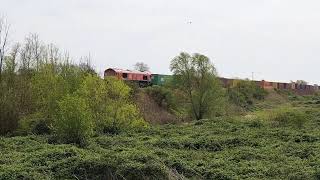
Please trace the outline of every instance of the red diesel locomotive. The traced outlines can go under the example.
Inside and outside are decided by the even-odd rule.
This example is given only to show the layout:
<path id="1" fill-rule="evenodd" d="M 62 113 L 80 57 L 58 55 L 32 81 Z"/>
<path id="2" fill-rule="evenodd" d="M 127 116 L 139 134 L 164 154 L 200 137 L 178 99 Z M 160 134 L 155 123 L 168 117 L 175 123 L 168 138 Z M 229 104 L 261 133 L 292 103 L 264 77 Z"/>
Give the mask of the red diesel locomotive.
<path id="1" fill-rule="evenodd" d="M 110 76 L 115 77 L 120 80 L 122 80 L 136 82 L 138 83 L 140 87 L 148 86 L 150 84 L 151 80 L 151 72 L 145 71 L 147 72 L 134 71 L 130 70 L 126 70 L 114 68 L 110 68 L 104 71 L 104 77 L 106 77 Z"/>

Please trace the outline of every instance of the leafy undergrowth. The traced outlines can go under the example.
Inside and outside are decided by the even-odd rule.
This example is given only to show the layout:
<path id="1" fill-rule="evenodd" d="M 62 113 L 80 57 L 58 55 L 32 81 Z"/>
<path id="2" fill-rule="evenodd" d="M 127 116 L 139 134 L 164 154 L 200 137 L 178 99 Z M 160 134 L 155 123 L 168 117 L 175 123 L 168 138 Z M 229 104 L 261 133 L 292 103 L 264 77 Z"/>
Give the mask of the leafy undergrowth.
<path id="1" fill-rule="evenodd" d="M 164 125 L 151 127 L 150 129 L 113 136 L 99 136 L 91 139 L 87 147 L 81 148 L 72 145 L 50 144 L 50 137 L 44 136 L 35 136 L 4 138 L 0 138 L 0 179 L 320 179 L 320 117 L 320 113 L 316 110 L 309 109 L 308 113 L 311 118 L 303 127 L 289 126 L 274 126 L 272 122 L 265 121 L 254 118 L 220 118 L 178 125 Z"/>

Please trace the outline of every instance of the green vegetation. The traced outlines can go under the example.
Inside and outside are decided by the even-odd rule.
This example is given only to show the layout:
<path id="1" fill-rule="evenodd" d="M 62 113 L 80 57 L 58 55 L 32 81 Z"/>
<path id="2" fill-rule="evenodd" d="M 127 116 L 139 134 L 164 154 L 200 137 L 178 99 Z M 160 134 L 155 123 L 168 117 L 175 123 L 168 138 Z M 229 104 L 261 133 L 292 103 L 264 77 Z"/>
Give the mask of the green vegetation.
<path id="1" fill-rule="evenodd" d="M 203 179 L 319 179 L 320 165 L 320 122 L 318 109 L 309 109 L 301 108 L 294 111 L 307 111 L 311 114 L 310 119 L 303 127 L 289 126 L 274 126 L 273 120 L 264 119 L 254 115 L 238 118 L 230 118 L 224 117 L 178 125 L 169 125 L 153 126 L 148 129 L 137 131 L 129 131 L 113 136 L 104 135 L 92 138 L 84 149 L 70 145 L 61 145 L 51 144 L 47 136 L 37 136 L 2 138 L 0 142 L 1 151 L 0 178 L 5 179 L 117 179 L 177 179 L 182 178 Z"/>
<path id="2" fill-rule="evenodd" d="M 174 58 L 171 62 L 170 68 L 174 75 L 173 77 L 174 85 L 180 90 L 182 94 L 185 98 L 190 106 L 191 113 L 195 119 L 200 120 L 204 118 L 209 118 L 214 116 L 220 113 L 223 108 L 224 102 L 224 92 L 220 83 L 216 76 L 216 71 L 214 65 L 210 62 L 209 58 L 203 55 L 199 54 L 190 55 L 187 53 L 181 53 L 180 55 Z"/>
<path id="3" fill-rule="evenodd" d="M 251 81 L 239 81 L 227 89 L 223 89 L 217 78 L 214 66 L 206 56 L 198 54 L 191 55 L 182 53 L 172 60 L 171 66 L 174 76 L 168 84 L 140 89 L 134 84 L 129 85 L 113 78 L 102 79 L 96 74 L 88 61 L 78 64 L 71 63 L 67 55 L 63 56 L 55 46 L 42 44 L 34 34 L 26 38 L 26 42 L 20 46 L 15 46 L 10 55 L 6 56 L 0 82 L 0 133 L 4 136 L 0 137 L 0 179 L 213 179 L 320 179 L 320 99 L 318 95 L 302 96 L 284 92 L 266 92 Z M 159 123 L 150 125 L 144 121 L 157 118 Z M 238 114 L 232 107 L 243 109 L 243 114 Z M 160 122 L 168 123 L 160 125 Z"/>
<path id="4" fill-rule="evenodd" d="M 177 104 L 176 99 L 171 89 L 166 87 L 160 86 L 153 86 L 146 88 L 146 93 L 153 98 L 158 105 L 168 110 L 169 111 L 173 111 L 177 109 Z"/>
<path id="5" fill-rule="evenodd" d="M 289 107 L 283 107 L 279 106 L 281 107 L 275 109 L 269 110 L 264 111 L 259 113 L 259 117 L 262 119 L 267 120 L 273 122 L 273 125 L 276 126 L 282 127 L 287 126 L 292 126 L 300 128 L 302 128 L 309 119 L 309 117 L 306 113 L 305 110 L 297 108 Z"/>
<path id="6" fill-rule="evenodd" d="M 246 109 L 248 110 L 254 106 L 254 101 L 261 100 L 263 100 L 267 94 L 267 93 L 264 89 L 260 88 L 257 84 L 251 81 L 247 80 L 240 80 L 236 82 L 235 81 L 234 85 L 228 88 L 228 92 L 229 100 L 236 105 Z"/>
<path id="7" fill-rule="evenodd" d="M 55 137 L 57 142 L 66 143 L 74 143 L 82 145 L 93 135 L 97 134 L 108 133 L 114 134 L 128 129 L 143 128 L 148 126 L 141 117 L 139 111 L 131 99 L 131 88 L 121 81 L 114 79 L 102 79 L 95 73 L 88 60 L 79 64 L 71 63 L 69 57 L 60 53 L 59 49 L 52 45 L 46 45 L 39 41 L 38 36 L 31 35 L 26 38 L 26 42 L 21 46 L 15 46 L 11 53 L 6 58 L 6 63 L 1 74 L 0 89 L 0 135 L 22 135 L 35 134 L 39 135 L 48 134 Z M 16 56 L 19 51 L 20 56 Z"/>
<path id="8" fill-rule="evenodd" d="M 76 96 L 72 96 L 66 95 L 62 100 L 58 102 L 58 108 L 56 120 L 54 122 L 54 129 L 57 135 L 62 142 L 67 143 L 71 143 L 84 144 L 88 137 L 90 137 L 93 133 L 93 126 L 91 114 L 90 110 L 86 102 L 83 98 Z"/>
<path id="9" fill-rule="evenodd" d="M 77 93 L 82 97 L 84 97 L 89 106 L 91 110 L 96 131 L 100 133 L 108 133 L 115 134 L 119 132 L 128 128 L 143 127 L 148 126 L 141 118 L 138 110 L 135 105 L 131 100 L 131 88 L 124 83 L 123 81 L 119 81 L 113 78 L 109 78 L 104 80 L 96 76 L 87 76 L 82 84 L 82 85 Z"/>

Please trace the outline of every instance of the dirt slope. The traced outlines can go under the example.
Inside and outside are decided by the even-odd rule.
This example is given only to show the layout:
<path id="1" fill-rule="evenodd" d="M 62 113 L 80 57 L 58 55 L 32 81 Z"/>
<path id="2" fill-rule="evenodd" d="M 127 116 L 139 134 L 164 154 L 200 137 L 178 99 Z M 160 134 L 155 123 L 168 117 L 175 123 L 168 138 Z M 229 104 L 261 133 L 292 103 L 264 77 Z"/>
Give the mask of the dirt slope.
<path id="1" fill-rule="evenodd" d="M 135 97 L 135 101 L 142 115 L 146 121 L 152 124 L 157 124 L 174 123 L 178 122 L 178 118 L 174 115 L 170 113 L 164 108 L 160 107 L 150 96 L 141 90 L 140 90 L 136 93 Z"/>

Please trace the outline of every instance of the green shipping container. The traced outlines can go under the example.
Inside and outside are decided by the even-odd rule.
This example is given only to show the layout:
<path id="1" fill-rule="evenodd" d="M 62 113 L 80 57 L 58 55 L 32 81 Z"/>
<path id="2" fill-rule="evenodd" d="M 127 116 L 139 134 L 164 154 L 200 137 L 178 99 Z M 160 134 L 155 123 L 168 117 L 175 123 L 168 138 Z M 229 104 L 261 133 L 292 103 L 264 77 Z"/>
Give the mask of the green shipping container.
<path id="1" fill-rule="evenodd" d="M 167 82 L 169 81 L 172 76 L 170 75 L 153 74 L 152 74 L 151 81 L 152 84 L 155 85 L 159 85 L 159 86 L 163 85 Z"/>

